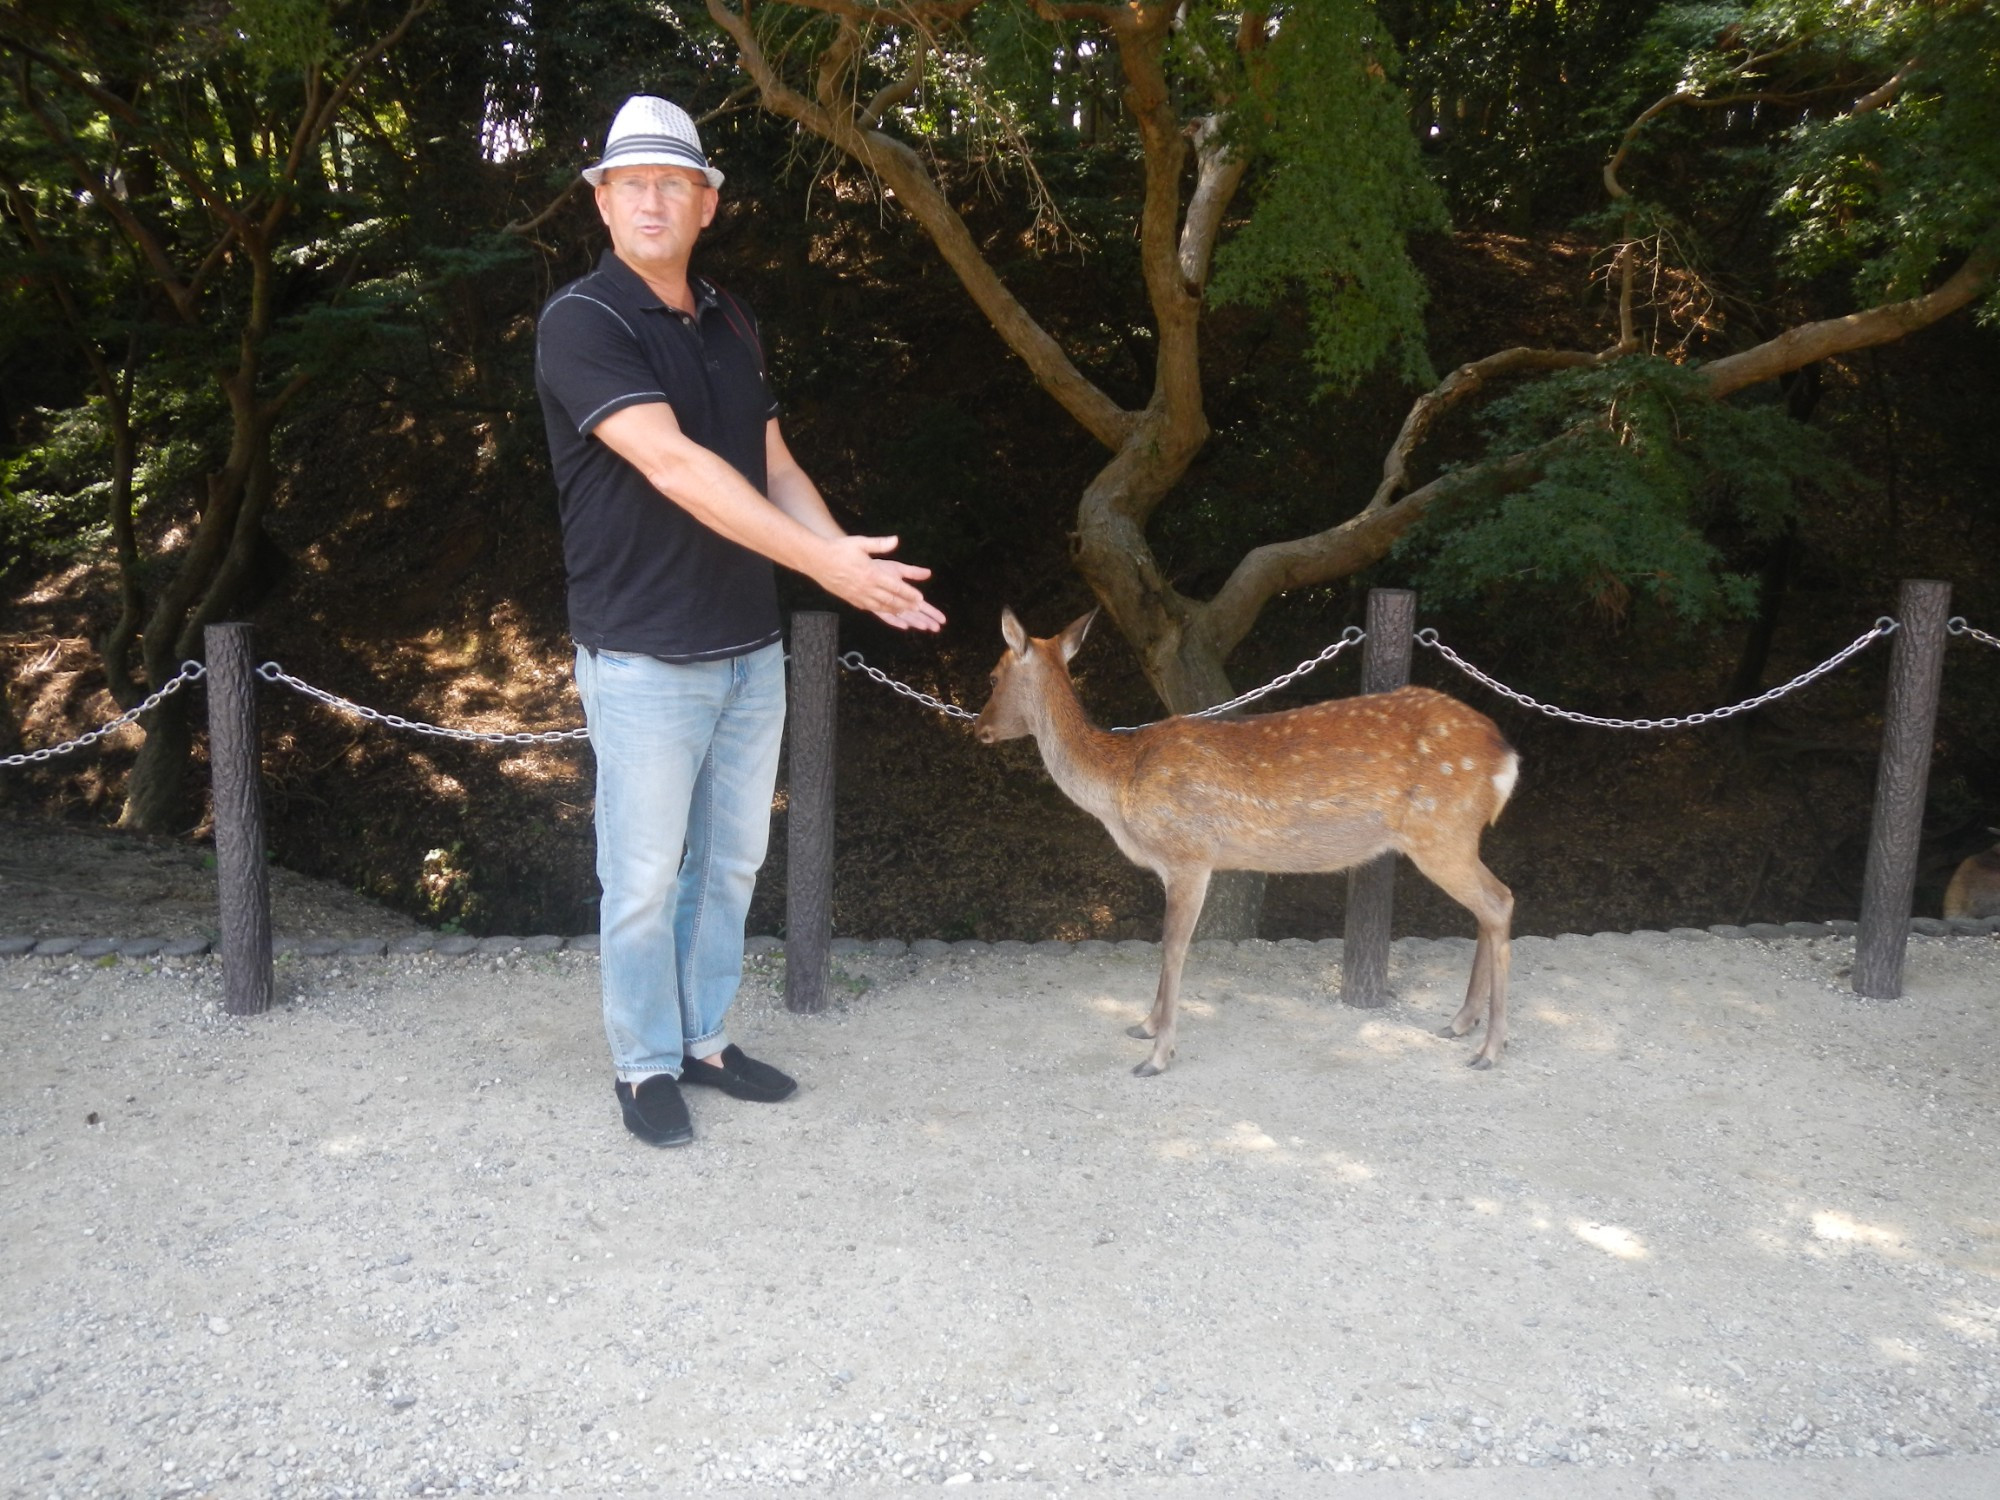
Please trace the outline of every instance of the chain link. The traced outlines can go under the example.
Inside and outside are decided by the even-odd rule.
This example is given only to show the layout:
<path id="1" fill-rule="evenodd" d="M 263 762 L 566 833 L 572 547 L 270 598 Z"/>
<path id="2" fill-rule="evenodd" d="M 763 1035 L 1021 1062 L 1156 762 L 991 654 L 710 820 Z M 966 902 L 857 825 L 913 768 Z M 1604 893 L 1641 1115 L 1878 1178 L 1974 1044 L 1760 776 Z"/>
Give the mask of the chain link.
<path id="1" fill-rule="evenodd" d="M 1367 634 L 1361 627 L 1349 625 L 1339 638 L 1313 657 L 1302 661 L 1293 668 L 1265 685 L 1242 694 L 1224 703 L 1193 712 L 1184 717 L 1199 718 L 1216 717 L 1272 693 L 1315 670 L 1351 646 L 1365 639 Z M 1129 733 L 1151 725 L 1114 727 L 1112 733 Z"/>
<path id="2" fill-rule="evenodd" d="M 206 668 L 198 661 L 188 660 L 183 662 L 177 675 L 139 704 L 98 728 L 63 744 L 0 758 L 0 767 L 10 768 L 46 761 L 94 743 L 150 711 L 188 683 L 199 680 L 206 675 Z"/>
<path id="3" fill-rule="evenodd" d="M 848 651 L 838 658 L 839 664 L 848 671 L 858 671 L 905 697 L 952 718 L 967 721 L 976 720 L 977 714 L 955 705 L 947 704 L 933 696 L 892 678 L 880 670 L 868 664 L 858 651 Z"/>
<path id="4" fill-rule="evenodd" d="M 1228 701 L 1196 712 L 1187 717 L 1213 717 L 1227 712 L 1276 691 L 1305 675 L 1365 638 L 1365 631 L 1356 626 L 1348 626 L 1341 637 L 1313 657 L 1303 661 L 1271 682 Z M 979 715 L 961 707 L 945 703 L 933 696 L 892 678 L 866 662 L 858 651 L 848 651 L 838 658 L 839 664 L 848 671 L 860 672 L 900 695 L 952 718 L 967 721 L 975 720 Z M 1146 726 L 1120 726 L 1110 732 L 1127 733 Z"/>
<path id="5" fill-rule="evenodd" d="M 351 701 L 307 683 L 287 673 L 272 660 L 256 667 L 256 675 L 268 682 L 281 683 L 338 711 L 392 728 L 463 742 L 524 745 L 588 740 L 588 728 L 534 732 L 477 731 L 436 725 L 383 712 Z"/>
<path id="6" fill-rule="evenodd" d="M 2000 639 L 1971 626 L 1962 615 L 1951 618 L 1947 623 L 1946 628 L 1949 633 L 1956 635 L 1967 635 L 1988 646 L 2000 649 Z"/>
<path id="7" fill-rule="evenodd" d="M 1647 731 L 1675 729 L 1724 720 L 1769 704 L 1829 673 L 1876 640 L 1895 632 L 1900 623 L 1887 616 L 1879 618 L 1872 628 L 1828 660 L 1776 688 L 1733 705 L 1683 717 L 1652 720 L 1621 720 L 1592 716 L 1544 704 L 1495 680 L 1463 659 L 1440 641 L 1433 627 L 1417 631 L 1414 639 L 1445 657 L 1466 674 L 1505 697 L 1545 715 L 1575 723 L 1599 727 Z"/>

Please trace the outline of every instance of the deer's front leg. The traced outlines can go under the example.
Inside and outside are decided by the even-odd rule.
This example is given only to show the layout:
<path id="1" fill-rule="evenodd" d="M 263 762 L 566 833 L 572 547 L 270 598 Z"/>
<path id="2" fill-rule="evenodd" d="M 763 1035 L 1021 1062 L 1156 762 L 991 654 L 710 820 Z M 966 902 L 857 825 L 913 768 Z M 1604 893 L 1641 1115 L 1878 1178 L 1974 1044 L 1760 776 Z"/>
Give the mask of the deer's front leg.
<path id="1" fill-rule="evenodd" d="M 1177 995 L 1190 939 L 1205 899 L 1210 871 L 1203 869 L 1194 872 L 1165 874 L 1166 896 L 1162 946 L 1163 960 L 1154 1007 L 1146 1021 L 1130 1029 L 1132 1036 L 1154 1039 L 1154 1047 L 1148 1058 L 1133 1070 L 1140 1077 L 1156 1076 L 1166 1070 L 1174 1054 L 1177 1023 Z"/>

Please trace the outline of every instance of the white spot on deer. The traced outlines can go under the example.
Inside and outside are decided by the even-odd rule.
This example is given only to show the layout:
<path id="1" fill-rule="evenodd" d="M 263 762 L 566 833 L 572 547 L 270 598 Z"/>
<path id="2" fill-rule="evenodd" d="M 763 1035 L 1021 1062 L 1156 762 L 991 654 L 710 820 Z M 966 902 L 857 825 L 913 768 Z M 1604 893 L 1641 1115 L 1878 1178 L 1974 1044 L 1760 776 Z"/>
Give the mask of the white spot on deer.
<path id="1" fill-rule="evenodd" d="M 1440 761 L 1439 768 L 1442 775 L 1449 776 L 1453 774 L 1455 769 L 1451 762 L 1447 761 Z"/>

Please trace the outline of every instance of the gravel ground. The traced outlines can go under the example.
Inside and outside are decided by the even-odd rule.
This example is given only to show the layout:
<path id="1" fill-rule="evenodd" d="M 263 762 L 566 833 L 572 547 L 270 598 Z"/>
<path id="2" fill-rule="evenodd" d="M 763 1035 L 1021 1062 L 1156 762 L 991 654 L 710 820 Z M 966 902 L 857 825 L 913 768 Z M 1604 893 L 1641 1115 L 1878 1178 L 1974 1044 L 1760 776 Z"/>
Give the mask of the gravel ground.
<path id="1" fill-rule="evenodd" d="M 736 1036 L 804 1081 L 779 1107 L 696 1096 L 697 1144 L 659 1153 L 625 1134 L 610 1093 L 591 957 L 280 959 L 278 1009 L 254 1020 L 222 1015 L 218 961 L 1 961 L 0 1492 L 21 1496 L 803 1493 L 1009 1481 L 1032 1495 L 1797 1495 L 1813 1476 L 1868 1474 L 1866 1494 L 1992 1494 L 2000 1453 L 2000 938 L 1913 938 L 1905 1000 L 1862 1002 L 1844 988 L 1851 938 L 1767 941 L 1645 934 L 1517 942 L 1513 1043 L 1493 1073 L 1463 1067 L 1471 1045 L 1434 1036 L 1461 996 L 1471 943 L 1398 941 L 1388 1010 L 1340 1007 L 1337 944 L 1206 945 L 1189 964 L 1179 1062 L 1159 1080 L 1129 1076 L 1146 1047 L 1121 1033 L 1150 1003 L 1158 950 L 838 958 L 836 1008 L 815 1018 L 784 1011 L 777 958 L 759 959 L 734 1016 Z"/>

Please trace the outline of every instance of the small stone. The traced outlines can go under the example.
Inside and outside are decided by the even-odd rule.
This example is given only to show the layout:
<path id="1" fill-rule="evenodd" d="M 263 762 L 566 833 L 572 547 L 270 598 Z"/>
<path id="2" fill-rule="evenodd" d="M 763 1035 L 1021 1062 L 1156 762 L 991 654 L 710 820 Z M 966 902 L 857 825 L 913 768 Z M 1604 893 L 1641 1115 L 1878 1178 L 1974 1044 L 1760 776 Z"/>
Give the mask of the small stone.
<path id="1" fill-rule="evenodd" d="M 596 954 L 600 951 L 600 939 L 598 934 L 590 933 L 569 937 L 565 944 L 565 951 Z"/>
<path id="2" fill-rule="evenodd" d="M 474 951 L 482 956 L 508 955 L 518 951 L 523 941 L 520 937 L 508 935 L 500 935 L 487 937 L 479 941 Z"/>
<path id="3" fill-rule="evenodd" d="M 900 939 L 892 938 L 882 938 L 869 943 L 866 950 L 878 956 L 891 958 L 903 956 L 908 950 L 908 945 Z"/>
<path id="4" fill-rule="evenodd" d="M 115 954 L 124 939 L 105 937 L 87 939 L 79 945 L 74 956 L 85 959 L 95 959 Z"/>
<path id="5" fill-rule="evenodd" d="M 1033 951 L 1040 954 L 1055 956 L 1066 956 L 1073 951 L 1072 944 L 1056 940 L 1044 940 L 1033 944 Z"/>
<path id="6" fill-rule="evenodd" d="M 217 1336 L 227 1335 L 231 1330 L 231 1324 L 227 1319 L 218 1316 L 207 1319 L 207 1328 L 210 1333 Z"/>
<path id="7" fill-rule="evenodd" d="M 398 955 L 411 955 L 431 952 L 438 938 L 434 933 L 422 932 L 400 938 L 389 946 L 389 952 Z"/>
<path id="8" fill-rule="evenodd" d="M 193 957 L 205 954 L 210 950 L 211 942 L 208 938 L 195 937 L 174 940 L 166 944 L 161 951 L 161 957 Z"/>
<path id="9" fill-rule="evenodd" d="M 344 941 L 336 951 L 342 956 L 365 957 L 379 957 L 386 954 L 388 946 L 385 939 L 377 938 L 357 938 Z"/>
<path id="10" fill-rule="evenodd" d="M 120 957 L 135 958 L 153 957 L 161 953 L 166 946 L 166 939 L 153 937 L 129 939 L 120 944 L 116 950 Z"/>
<path id="11" fill-rule="evenodd" d="M 454 934 L 441 937 L 436 941 L 433 951 L 442 956 L 457 957 L 469 955 L 478 949 L 480 940 L 465 934 Z"/>
<path id="12" fill-rule="evenodd" d="M 829 944 L 829 953 L 834 956 L 847 956 L 868 951 L 869 944 L 859 938 L 851 937 L 834 937 Z"/>
<path id="13" fill-rule="evenodd" d="M 784 940 L 773 935 L 761 934 L 746 938 L 744 948 L 746 955 L 758 956 L 779 954 L 784 951 Z"/>
<path id="14" fill-rule="evenodd" d="M 1021 940 L 1004 939 L 993 944 L 993 952 L 999 955 L 1017 957 L 1026 956 L 1034 951 L 1031 945 Z"/>
<path id="15" fill-rule="evenodd" d="M 952 951 L 952 945 L 939 939 L 931 938 L 916 939 L 910 946 L 910 951 L 913 956 L 923 959 L 934 959 L 944 957 Z"/>
<path id="16" fill-rule="evenodd" d="M 68 956 L 74 954 L 83 942 L 79 938 L 51 938 L 39 941 L 33 950 L 34 956 L 49 957 Z"/>

